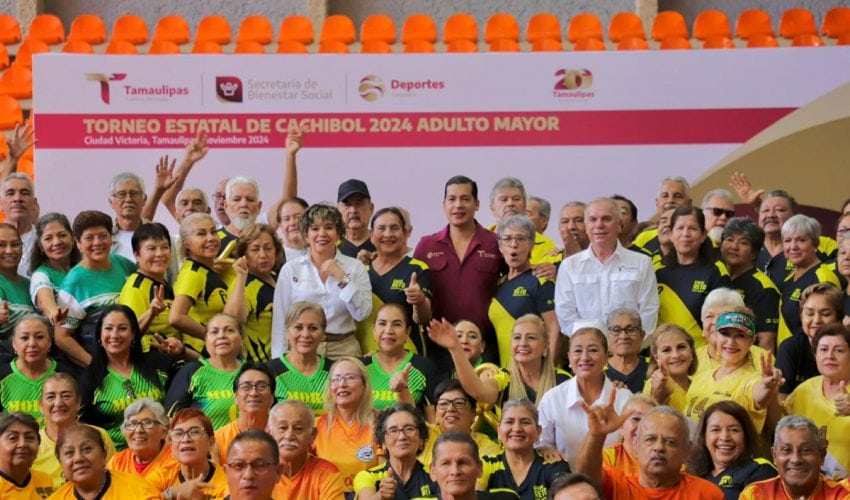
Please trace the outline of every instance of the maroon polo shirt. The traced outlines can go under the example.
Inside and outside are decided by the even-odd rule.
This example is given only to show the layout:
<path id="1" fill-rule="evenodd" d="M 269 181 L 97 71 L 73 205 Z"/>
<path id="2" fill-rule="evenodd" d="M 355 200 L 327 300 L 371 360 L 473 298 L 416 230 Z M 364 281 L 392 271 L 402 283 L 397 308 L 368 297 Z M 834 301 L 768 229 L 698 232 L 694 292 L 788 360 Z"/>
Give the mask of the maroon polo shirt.
<path id="1" fill-rule="evenodd" d="M 423 237 L 419 242 L 414 253 L 414 257 L 426 263 L 431 272 L 433 297 L 432 302 L 432 316 L 437 319 L 444 318 L 452 323 L 460 319 L 466 319 L 472 321 L 481 328 L 482 332 L 492 331 L 488 316 L 488 309 L 505 261 L 499 252 L 497 235 L 483 227 L 475 221 L 476 232 L 462 261 L 458 258 L 451 241 L 449 226 L 436 233 Z"/>

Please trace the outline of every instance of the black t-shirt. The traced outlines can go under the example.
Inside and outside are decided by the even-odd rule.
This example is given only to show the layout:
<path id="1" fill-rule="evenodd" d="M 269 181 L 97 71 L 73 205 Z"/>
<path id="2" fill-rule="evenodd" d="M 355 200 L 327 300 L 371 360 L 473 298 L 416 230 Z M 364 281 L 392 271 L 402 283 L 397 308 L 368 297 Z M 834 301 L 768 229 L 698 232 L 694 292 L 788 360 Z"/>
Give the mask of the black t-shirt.
<path id="1" fill-rule="evenodd" d="M 521 484 L 517 484 L 505 459 L 505 454 L 501 453 L 497 455 L 483 457 L 483 466 L 485 471 L 489 472 L 487 490 L 510 490 L 517 493 L 521 500 L 534 500 L 547 497 L 549 487 L 559 475 L 569 473 L 570 469 L 568 463 L 562 460 L 547 462 L 539 453 L 535 453 L 534 459 L 524 479 Z"/>
<path id="2" fill-rule="evenodd" d="M 761 459 L 755 459 L 725 470 L 717 476 L 713 476 L 710 472 L 702 478 L 715 484 L 722 490 L 726 500 L 737 500 L 745 487 L 754 482 L 772 478 L 777 475 L 777 471 L 767 460 Z"/>
<path id="3" fill-rule="evenodd" d="M 365 250 L 371 253 L 377 251 L 374 245 L 369 238 L 363 243 L 359 245 L 356 245 L 346 239 L 342 239 L 338 245 L 338 249 L 342 254 L 353 258 L 357 258 L 357 254 L 362 250 Z"/>
<path id="4" fill-rule="evenodd" d="M 780 389 L 780 393 L 789 394 L 801 383 L 808 379 L 819 375 L 809 336 L 798 334 L 786 339 L 778 348 L 775 366 L 781 370 L 786 381 Z"/>
<path id="5" fill-rule="evenodd" d="M 628 374 L 624 374 L 608 364 L 605 372 L 607 377 L 613 381 L 619 381 L 626 385 L 629 390 L 634 394 L 642 393 L 647 376 L 649 364 L 646 357 L 639 357 L 637 365 L 633 371 Z"/>

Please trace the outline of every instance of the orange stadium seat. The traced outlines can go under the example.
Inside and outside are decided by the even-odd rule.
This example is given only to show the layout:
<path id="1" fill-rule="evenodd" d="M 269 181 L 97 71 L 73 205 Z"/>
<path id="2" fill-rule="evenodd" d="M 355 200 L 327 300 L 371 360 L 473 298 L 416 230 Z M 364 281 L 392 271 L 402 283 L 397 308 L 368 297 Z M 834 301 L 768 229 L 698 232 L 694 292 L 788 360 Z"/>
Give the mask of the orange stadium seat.
<path id="1" fill-rule="evenodd" d="M 256 41 L 248 40 L 250 41 L 242 41 L 237 43 L 233 51 L 234 54 L 266 54 L 265 48 L 262 44 Z"/>
<path id="2" fill-rule="evenodd" d="M 747 40 L 751 37 L 757 35 L 766 35 L 775 36 L 771 16 L 766 12 L 759 9 L 751 9 L 742 12 L 737 19 L 735 31 L 736 36 L 740 39 Z"/>
<path id="3" fill-rule="evenodd" d="M 174 42 L 166 40 L 154 40 L 151 44 L 148 50 L 148 54 L 153 55 L 161 55 L 180 54 L 181 50 L 179 46 Z"/>
<path id="4" fill-rule="evenodd" d="M 82 41 L 94 45 L 100 44 L 105 42 L 107 38 L 107 33 L 105 25 L 102 19 L 99 15 L 91 14 L 81 14 L 72 21 L 68 38 L 69 41 Z"/>
<path id="5" fill-rule="evenodd" d="M 18 160 L 17 167 L 17 172 L 23 173 L 27 175 L 32 179 L 35 180 L 34 171 L 34 162 L 32 158 L 23 157 Z"/>
<path id="6" fill-rule="evenodd" d="M 114 55 L 134 55 L 138 54 L 138 50 L 134 44 L 128 41 L 124 40 L 115 40 L 113 39 L 108 45 L 103 53 Z"/>
<path id="7" fill-rule="evenodd" d="M 533 42 L 531 50 L 535 52 L 556 52 L 564 50 L 563 45 L 561 41 L 554 39 L 546 38 L 542 38 Z"/>
<path id="8" fill-rule="evenodd" d="M 733 49 L 736 47 L 734 42 L 731 38 L 724 36 L 714 36 L 705 39 L 702 46 L 703 49 Z"/>
<path id="9" fill-rule="evenodd" d="M 836 42 L 836 45 L 843 46 L 850 45 L 850 32 L 840 34 Z"/>
<path id="10" fill-rule="evenodd" d="M 834 7 L 826 12 L 823 21 L 821 30 L 824 35 L 831 38 L 837 38 L 842 34 L 850 32 L 850 7 Z"/>
<path id="11" fill-rule="evenodd" d="M 23 113 L 21 106 L 15 98 L 7 95 L 0 95 L 0 130 L 11 130 L 15 128 L 15 126 L 24 122 Z"/>
<path id="12" fill-rule="evenodd" d="M 426 41 L 432 44 L 436 43 L 437 39 L 437 27 L 432 17 L 425 14 L 412 14 L 406 18 L 402 28 L 402 43 L 407 44 L 412 41 L 417 40 L 421 40 Z"/>
<path id="13" fill-rule="evenodd" d="M 305 54 L 309 53 L 307 46 L 300 42 L 293 40 L 283 40 L 278 43 L 277 53 L 282 54 Z"/>
<path id="14" fill-rule="evenodd" d="M 59 17 L 52 14 L 41 14 L 36 16 L 31 22 L 27 34 L 27 38 L 39 40 L 51 45 L 64 41 L 65 37 L 64 25 Z"/>
<path id="15" fill-rule="evenodd" d="M 89 54 L 93 54 L 94 50 L 92 46 L 88 42 L 81 40 L 68 40 L 62 48 L 62 52 L 65 53 Z"/>
<path id="16" fill-rule="evenodd" d="M 606 46 L 604 42 L 597 38 L 592 37 L 590 38 L 585 38 L 577 40 L 574 45 L 573 50 L 576 51 L 602 51 L 606 50 Z"/>
<path id="17" fill-rule="evenodd" d="M 516 19 L 512 14 L 504 13 L 495 13 L 488 18 L 485 25 L 485 33 L 484 38 L 486 43 L 491 43 L 497 40 L 507 39 L 515 42 L 519 42 L 520 30 L 519 25 Z"/>
<path id="18" fill-rule="evenodd" d="M 465 13 L 456 13 L 448 17 L 444 25 L 443 34 L 443 42 L 448 45 L 457 40 L 466 40 L 477 44 L 479 35 L 477 23 L 475 19 L 472 15 Z M 460 44 L 468 47 L 470 47 L 466 44 Z"/>
<path id="19" fill-rule="evenodd" d="M 746 48 L 774 48 L 779 47 L 779 43 L 775 37 L 771 35 L 752 35 L 747 41 Z"/>
<path id="20" fill-rule="evenodd" d="M 32 58 L 34 54 L 50 52 L 50 47 L 43 41 L 36 39 L 27 38 L 19 45 L 17 54 L 14 63 L 16 65 L 21 65 L 29 69 L 32 69 Z"/>
<path id="21" fill-rule="evenodd" d="M 156 24 L 152 40 L 155 41 L 166 41 L 171 42 L 177 45 L 182 45 L 188 43 L 191 38 L 191 32 L 189 24 L 183 16 L 177 15 L 168 15 L 159 19 Z"/>
<path id="22" fill-rule="evenodd" d="M 241 42 L 250 41 L 258 42 L 262 45 L 267 45 L 274 39 L 274 29 L 269 19 L 263 15 L 252 15 L 246 17 L 241 21 L 236 39 L 237 43 Z"/>
<path id="23" fill-rule="evenodd" d="M 446 52 L 453 53 L 470 53 L 478 51 L 478 44 L 470 40 L 462 39 L 457 39 L 448 43 L 446 47 Z"/>
<path id="24" fill-rule="evenodd" d="M 229 21 L 224 16 L 218 15 L 210 15 L 201 19 L 198 25 L 195 35 L 195 41 L 212 41 L 218 44 L 223 45 L 230 44 L 232 37 L 232 31 Z"/>
<path id="25" fill-rule="evenodd" d="M 432 53 L 436 52 L 436 50 L 433 43 L 427 40 L 418 39 L 414 39 L 407 42 L 404 46 L 403 53 Z"/>
<path id="26" fill-rule="evenodd" d="M 125 41 L 135 45 L 143 44 L 147 42 L 149 36 L 147 24 L 142 16 L 136 15 L 123 15 L 116 19 L 113 25 L 111 37 L 111 41 Z"/>
<path id="27" fill-rule="evenodd" d="M 783 38 L 792 39 L 799 35 L 808 34 L 817 34 L 818 32 L 813 14 L 808 9 L 802 8 L 792 8 L 787 10 L 781 15 L 779 26 L 779 33 Z"/>
<path id="28" fill-rule="evenodd" d="M 395 22 L 389 16 L 380 14 L 374 14 L 366 17 L 361 25 L 360 38 L 361 42 L 380 41 L 390 45 L 395 44 L 397 37 Z"/>
<path id="29" fill-rule="evenodd" d="M 296 15 L 285 18 L 281 23 L 278 42 L 293 41 L 306 45 L 312 44 L 314 40 L 314 32 L 311 20 L 304 16 Z"/>
<path id="30" fill-rule="evenodd" d="M 576 43 L 580 40 L 593 38 L 601 41 L 603 36 L 603 30 L 602 23 L 596 15 L 591 13 L 579 13 L 570 20 L 567 31 L 567 38 L 571 43 Z"/>
<path id="31" fill-rule="evenodd" d="M 731 38 L 731 33 L 730 24 L 728 18 L 724 12 L 717 10 L 707 10 L 699 13 L 694 20 L 693 29 L 693 37 L 699 40 L 703 41 L 711 37 L 718 37 L 716 36 Z"/>
<path id="32" fill-rule="evenodd" d="M 824 43 L 820 36 L 816 34 L 800 34 L 793 38 L 791 46 L 794 47 L 819 47 L 824 45 Z"/>
<path id="33" fill-rule="evenodd" d="M 4 44 L 0 43 L 0 70 L 6 69 L 10 64 L 10 60 L 7 48 Z"/>
<path id="34" fill-rule="evenodd" d="M 659 42 L 671 37 L 678 37 L 687 39 L 689 37 L 687 25 L 683 16 L 678 11 L 662 11 L 657 14 L 654 19 L 651 30 L 651 38 Z"/>
<path id="35" fill-rule="evenodd" d="M 335 40 L 329 40 L 324 42 L 320 42 L 320 44 L 317 53 L 325 53 L 346 54 L 350 53 L 349 45 L 341 41 Z"/>
<path id="36" fill-rule="evenodd" d="M 613 42 L 618 42 L 626 38 L 635 37 L 645 39 L 646 38 L 642 20 L 637 14 L 630 12 L 619 12 L 612 17 L 609 23 L 608 32 L 608 38 Z"/>
<path id="37" fill-rule="evenodd" d="M 660 43 L 659 48 L 662 50 L 684 50 L 691 49 L 692 47 L 689 39 L 683 37 L 673 36 L 664 39 Z"/>
<path id="38" fill-rule="evenodd" d="M 496 39 L 489 43 L 489 52 L 519 52 L 520 48 L 518 42 L 511 39 Z"/>
<path id="39" fill-rule="evenodd" d="M 533 44 L 539 40 L 554 40 L 560 42 L 562 38 L 560 21 L 556 16 L 550 13 L 539 13 L 534 15 L 529 19 L 526 30 L 526 41 Z"/>
<path id="40" fill-rule="evenodd" d="M 0 134 L 0 160 L 4 159 L 8 156 L 9 152 L 9 148 L 7 140 L 4 134 Z"/>
<path id="41" fill-rule="evenodd" d="M 21 31 L 19 23 L 15 17 L 7 14 L 2 14 L 0 17 L 0 43 L 7 45 L 15 44 L 21 41 Z"/>
<path id="42" fill-rule="evenodd" d="M 352 44 L 356 39 L 355 27 L 352 20 L 347 15 L 335 14 L 327 17 L 324 22 L 322 28 L 319 41 L 323 44 L 332 41 L 340 42 L 346 45 Z"/>
<path id="43" fill-rule="evenodd" d="M 196 54 L 222 54 L 223 52 L 221 45 L 211 40 L 196 40 L 191 50 L 191 53 Z"/>
<path id="44" fill-rule="evenodd" d="M 636 37 L 630 37 L 624 38 L 619 42 L 617 46 L 617 50 L 648 50 L 649 48 L 647 41 L 643 38 L 635 36 Z"/>
<path id="45" fill-rule="evenodd" d="M 361 42 L 361 53 L 376 54 L 384 54 L 393 52 L 392 47 L 389 43 L 381 40 L 369 40 Z"/>
<path id="46" fill-rule="evenodd" d="M 23 66 L 14 64 L 0 75 L 0 95 L 7 95 L 19 99 L 28 99 L 32 97 L 32 74 L 31 70 Z"/>

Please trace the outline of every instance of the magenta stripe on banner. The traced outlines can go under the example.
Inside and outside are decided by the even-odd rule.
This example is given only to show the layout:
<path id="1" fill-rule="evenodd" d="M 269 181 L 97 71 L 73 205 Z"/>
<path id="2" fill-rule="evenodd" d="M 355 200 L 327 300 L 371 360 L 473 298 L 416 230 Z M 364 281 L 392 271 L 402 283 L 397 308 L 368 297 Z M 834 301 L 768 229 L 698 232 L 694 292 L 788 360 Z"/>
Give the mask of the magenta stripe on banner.
<path id="1" fill-rule="evenodd" d="M 211 147 L 283 147 L 288 120 L 296 119 L 309 135 L 311 147 L 391 147 L 621 145 L 686 144 L 736 144 L 744 142 L 791 112 L 796 108 L 735 109 L 485 112 L 302 114 L 194 114 L 190 115 L 138 114 L 85 115 L 77 114 L 37 114 L 38 148 L 109 148 L 159 148 L 182 147 L 201 128 L 207 132 Z"/>

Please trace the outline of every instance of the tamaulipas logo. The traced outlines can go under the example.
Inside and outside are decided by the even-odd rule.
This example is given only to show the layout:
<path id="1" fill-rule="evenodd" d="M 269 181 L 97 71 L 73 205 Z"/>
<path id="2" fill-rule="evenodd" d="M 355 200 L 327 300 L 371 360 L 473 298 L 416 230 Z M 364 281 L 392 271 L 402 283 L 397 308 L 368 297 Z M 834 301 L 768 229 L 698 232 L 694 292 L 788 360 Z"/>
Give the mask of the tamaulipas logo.
<path id="1" fill-rule="evenodd" d="M 96 73 L 88 73 L 85 75 L 87 80 L 92 81 L 96 81 L 100 83 L 101 94 L 101 98 L 104 103 L 110 104 L 110 82 L 124 80 L 128 74 L 124 73 L 114 73 L 110 74 Z"/>
<path id="2" fill-rule="evenodd" d="M 150 85 L 134 85 L 127 81 L 128 74 L 124 73 L 85 73 L 86 80 L 99 82 L 102 101 L 106 104 L 110 104 L 112 100 L 113 82 L 124 82 L 115 86 L 116 95 L 128 101 L 153 100 L 161 101 L 170 99 L 179 96 L 185 96 L 189 95 L 190 91 L 188 87 L 177 87 L 166 83 Z"/>

